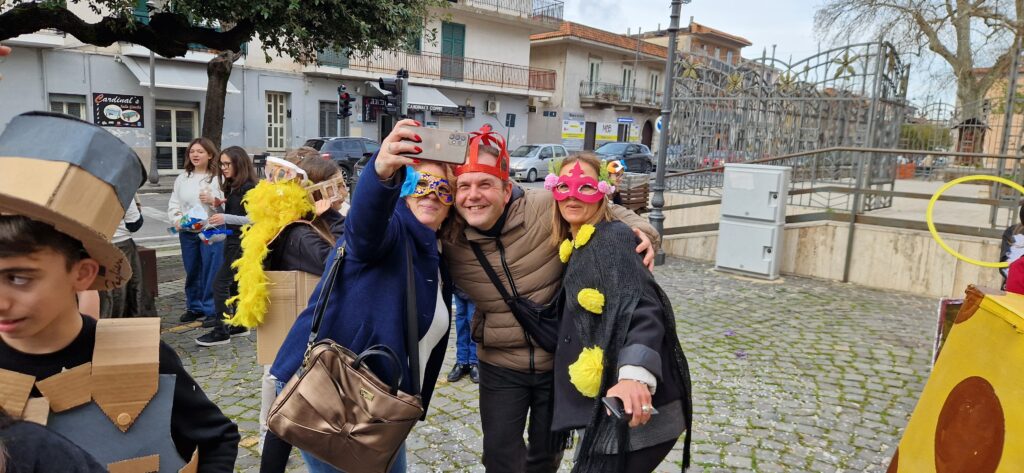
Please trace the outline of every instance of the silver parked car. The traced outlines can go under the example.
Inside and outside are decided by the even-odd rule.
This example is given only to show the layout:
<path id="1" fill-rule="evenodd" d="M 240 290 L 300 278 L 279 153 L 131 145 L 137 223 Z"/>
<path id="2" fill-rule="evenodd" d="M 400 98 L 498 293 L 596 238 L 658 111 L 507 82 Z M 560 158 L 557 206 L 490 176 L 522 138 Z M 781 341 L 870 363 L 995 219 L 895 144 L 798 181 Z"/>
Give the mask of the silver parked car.
<path id="1" fill-rule="evenodd" d="M 527 182 L 532 182 L 545 177 L 548 173 L 548 167 L 551 160 L 567 157 L 566 148 L 559 144 L 530 144 L 520 146 L 510 153 L 510 176 L 515 179 L 525 180 Z"/>

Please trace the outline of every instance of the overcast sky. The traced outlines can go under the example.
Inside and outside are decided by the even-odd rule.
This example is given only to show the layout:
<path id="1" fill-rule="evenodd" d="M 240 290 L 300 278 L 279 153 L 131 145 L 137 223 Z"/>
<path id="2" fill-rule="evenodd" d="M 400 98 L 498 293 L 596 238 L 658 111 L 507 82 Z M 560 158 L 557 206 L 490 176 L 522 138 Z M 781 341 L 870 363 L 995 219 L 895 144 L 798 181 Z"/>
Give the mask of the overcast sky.
<path id="1" fill-rule="evenodd" d="M 680 26 L 687 25 L 691 16 L 698 23 L 746 38 L 754 45 L 743 49 L 743 56 L 747 58 L 760 57 L 763 48 L 767 48 L 770 56 L 772 44 L 777 45 L 777 57 L 787 61 L 791 55 L 796 60 L 816 53 L 817 43 L 813 33 L 813 17 L 815 8 L 820 4 L 820 0 L 694 0 L 690 4 L 682 6 Z M 565 0 L 565 19 L 617 33 L 635 32 L 639 27 L 644 31 L 657 30 L 659 23 L 663 29 L 669 26 L 671 0 Z"/>

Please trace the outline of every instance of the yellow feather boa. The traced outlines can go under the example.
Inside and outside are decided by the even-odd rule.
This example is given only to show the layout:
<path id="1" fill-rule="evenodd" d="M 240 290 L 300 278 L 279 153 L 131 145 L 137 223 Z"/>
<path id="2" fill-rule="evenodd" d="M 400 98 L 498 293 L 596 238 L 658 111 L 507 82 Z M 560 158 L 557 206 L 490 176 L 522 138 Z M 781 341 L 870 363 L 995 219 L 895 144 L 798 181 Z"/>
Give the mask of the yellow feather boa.
<path id="1" fill-rule="evenodd" d="M 242 254 L 231 266 L 236 269 L 235 279 L 238 283 L 238 295 L 226 301 L 228 306 L 235 306 L 234 316 L 225 315 L 229 324 L 251 328 L 261 325 L 267 312 L 269 299 L 268 278 L 265 273 L 263 264 L 269 252 L 269 245 L 278 234 L 288 225 L 313 211 L 313 207 L 304 188 L 294 181 L 271 183 L 267 181 L 260 181 L 255 188 L 247 192 L 243 200 L 251 224 L 243 226 L 241 242 Z"/>

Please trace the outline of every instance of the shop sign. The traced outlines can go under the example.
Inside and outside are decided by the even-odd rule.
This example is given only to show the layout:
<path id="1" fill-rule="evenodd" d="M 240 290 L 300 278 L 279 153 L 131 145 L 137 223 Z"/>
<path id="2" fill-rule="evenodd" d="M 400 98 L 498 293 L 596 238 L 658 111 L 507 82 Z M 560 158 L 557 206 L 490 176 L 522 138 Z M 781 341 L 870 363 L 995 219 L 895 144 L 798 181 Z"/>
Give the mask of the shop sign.
<path id="1" fill-rule="evenodd" d="M 143 96 L 113 94 L 103 93 L 93 93 L 94 123 L 99 126 L 114 127 L 144 128 L 144 100 Z"/>

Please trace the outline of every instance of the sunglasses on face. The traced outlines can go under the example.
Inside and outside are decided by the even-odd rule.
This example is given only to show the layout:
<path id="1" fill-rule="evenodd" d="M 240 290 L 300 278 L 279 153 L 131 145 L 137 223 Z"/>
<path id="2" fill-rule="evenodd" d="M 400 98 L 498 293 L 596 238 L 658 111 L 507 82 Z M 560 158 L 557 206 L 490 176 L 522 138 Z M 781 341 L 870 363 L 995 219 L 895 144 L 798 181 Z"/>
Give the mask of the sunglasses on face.
<path id="1" fill-rule="evenodd" d="M 413 197 L 425 197 L 432 193 L 434 193 L 442 204 L 448 206 L 452 205 L 454 198 L 453 192 L 449 182 L 445 179 L 430 173 L 421 171 L 420 178 L 417 183 L 415 191 L 409 195 Z"/>

